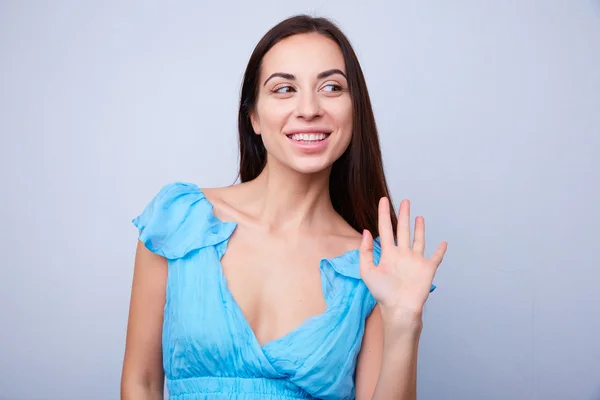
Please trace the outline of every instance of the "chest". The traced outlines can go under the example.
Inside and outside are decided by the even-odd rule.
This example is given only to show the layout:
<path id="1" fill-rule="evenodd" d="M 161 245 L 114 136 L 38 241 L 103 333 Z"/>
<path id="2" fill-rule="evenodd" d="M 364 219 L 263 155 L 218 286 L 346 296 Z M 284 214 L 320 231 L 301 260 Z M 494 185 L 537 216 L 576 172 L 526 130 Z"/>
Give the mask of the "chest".
<path id="1" fill-rule="evenodd" d="M 319 255 L 328 254 L 317 245 L 306 246 L 282 242 L 272 242 L 256 235 L 243 236 L 234 234 L 229 240 L 216 242 L 191 253 L 188 257 L 170 262 L 167 294 L 164 317 L 162 343 L 164 368 L 169 381 L 189 382 L 200 377 L 215 382 L 222 379 L 247 392 L 254 378 L 259 379 L 261 392 L 265 381 L 285 381 L 321 399 L 353 399 L 355 366 L 364 330 L 365 319 L 374 305 L 364 284 L 359 280 L 341 274 L 347 261 L 345 257 L 321 261 Z M 238 386 L 239 377 L 245 386 Z M 329 303 L 325 305 L 324 292 Z M 306 248 L 315 249 L 309 253 Z"/>
<path id="2" fill-rule="evenodd" d="M 293 240 L 282 238 L 270 238 L 241 228 L 233 235 L 221 260 L 222 269 L 228 289 L 238 305 L 259 343 L 263 344 L 282 337 L 299 326 L 307 319 L 325 312 L 327 305 L 323 294 L 320 261 L 319 251 L 308 251 L 316 248 L 310 240 Z"/>

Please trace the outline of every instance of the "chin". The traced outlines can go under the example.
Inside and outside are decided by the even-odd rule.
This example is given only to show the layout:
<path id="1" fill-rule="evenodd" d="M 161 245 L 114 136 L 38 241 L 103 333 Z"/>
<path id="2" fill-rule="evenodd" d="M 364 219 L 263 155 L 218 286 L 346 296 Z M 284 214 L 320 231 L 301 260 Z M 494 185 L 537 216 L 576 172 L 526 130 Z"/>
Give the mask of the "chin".
<path id="1" fill-rule="evenodd" d="M 330 169 L 333 163 L 332 161 L 323 157 L 317 157 L 319 158 L 307 159 L 290 160 L 286 163 L 288 167 L 299 173 L 310 175 L 311 174 L 316 174 Z"/>

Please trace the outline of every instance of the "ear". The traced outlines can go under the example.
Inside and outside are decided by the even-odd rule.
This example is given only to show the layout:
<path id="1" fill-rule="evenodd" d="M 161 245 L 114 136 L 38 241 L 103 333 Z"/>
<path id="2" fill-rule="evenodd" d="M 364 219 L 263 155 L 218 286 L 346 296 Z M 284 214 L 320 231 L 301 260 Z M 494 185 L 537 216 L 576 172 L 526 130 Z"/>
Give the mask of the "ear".
<path id="1" fill-rule="evenodd" d="M 260 127 L 259 119 L 255 111 L 253 111 L 249 114 L 253 130 L 254 130 L 255 134 L 259 135 L 261 134 Z"/>

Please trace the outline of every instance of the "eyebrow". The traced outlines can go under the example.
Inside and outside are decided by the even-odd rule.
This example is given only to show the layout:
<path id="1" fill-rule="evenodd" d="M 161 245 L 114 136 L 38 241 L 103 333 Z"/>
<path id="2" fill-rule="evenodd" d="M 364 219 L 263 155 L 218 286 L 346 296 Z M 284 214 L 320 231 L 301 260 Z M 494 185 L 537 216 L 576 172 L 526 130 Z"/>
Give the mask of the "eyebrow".
<path id="1" fill-rule="evenodd" d="M 347 79 L 346 75 L 339 69 L 330 69 L 322 72 L 317 75 L 317 79 L 323 79 L 336 74 L 342 75 L 346 79 Z M 263 85 L 266 85 L 269 80 L 276 77 L 280 77 L 284 79 L 295 81 L 296 77 L 292 74 L 280 72 L 277 72 L 270 75 L 265 81 Z"/>

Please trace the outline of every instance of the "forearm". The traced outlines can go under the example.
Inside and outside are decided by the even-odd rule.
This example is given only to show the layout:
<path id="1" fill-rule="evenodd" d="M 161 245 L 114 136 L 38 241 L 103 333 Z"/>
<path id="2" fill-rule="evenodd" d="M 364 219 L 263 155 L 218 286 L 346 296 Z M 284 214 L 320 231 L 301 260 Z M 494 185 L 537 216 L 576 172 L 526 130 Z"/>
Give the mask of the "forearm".
<path id="1" fill-rule="evenodd" d="M 420 315 L 409 313 L 386 312 L 382 309 L 383 329 L 383 353 L 380 372 L 372 399 L 373 400 L 416 400 L 416 381 L 418 348 L 422 326 L 422 321 Z"/>

